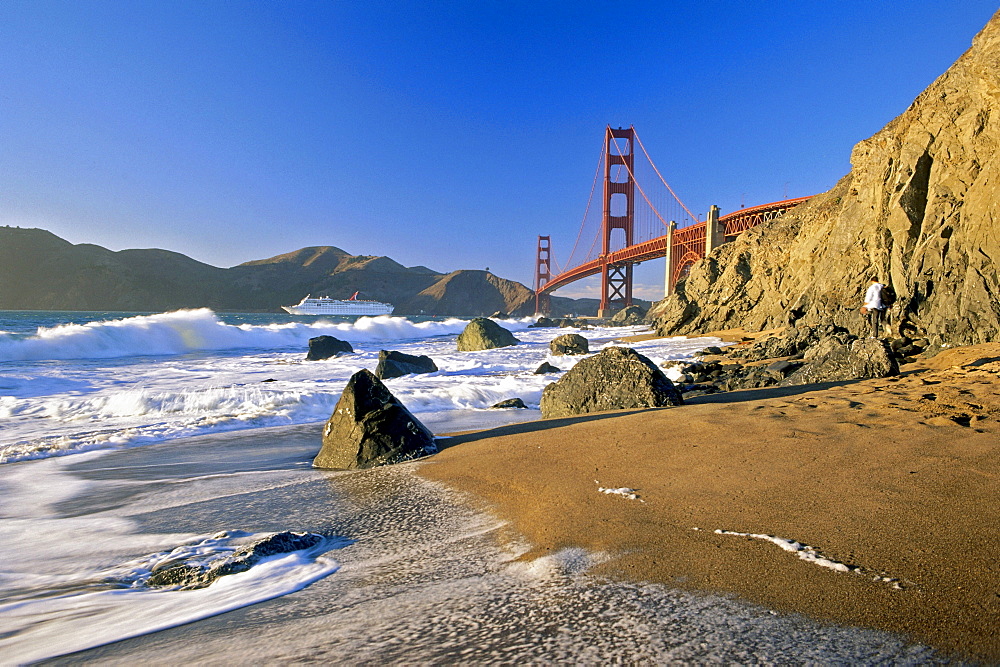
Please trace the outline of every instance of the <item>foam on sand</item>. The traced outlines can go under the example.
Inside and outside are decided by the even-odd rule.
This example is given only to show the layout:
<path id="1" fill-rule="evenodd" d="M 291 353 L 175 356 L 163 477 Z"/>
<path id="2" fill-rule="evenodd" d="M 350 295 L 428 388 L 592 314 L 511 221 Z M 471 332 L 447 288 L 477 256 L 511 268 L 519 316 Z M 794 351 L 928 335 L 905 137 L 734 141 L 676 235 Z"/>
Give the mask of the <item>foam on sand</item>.
<path id="1" fill-rule="evenodd" d="M 815 565 L 842 573 L 867 574 L 864 569 L 859 566 L 846 564 L 823 555 L 814 547 L 806 545 L 794 540 L 763 534 L 756 534 L 716 529 L 714 533 L 722 535 L 729 535 L 743 537 L 765 541 L 776 545 L 783 550 L 794 554 L 800 559 Z M 896 590 L 901 590 L 902 586 L 899 580 L 885 575 L 872 575 L 873 580 L 887 583 Z"/>
<path id="2" fill-rule="evenodd" d="M 599 486 L 598 492 L 609 495 L 617 495 L 632 500 L 639 500 L 640 502 L 644 502 L 638 494 L 638 489 L 628 487 L 610 488 Z M 599 480 L 595 480 L 595 483 L 600 484 Z"/>

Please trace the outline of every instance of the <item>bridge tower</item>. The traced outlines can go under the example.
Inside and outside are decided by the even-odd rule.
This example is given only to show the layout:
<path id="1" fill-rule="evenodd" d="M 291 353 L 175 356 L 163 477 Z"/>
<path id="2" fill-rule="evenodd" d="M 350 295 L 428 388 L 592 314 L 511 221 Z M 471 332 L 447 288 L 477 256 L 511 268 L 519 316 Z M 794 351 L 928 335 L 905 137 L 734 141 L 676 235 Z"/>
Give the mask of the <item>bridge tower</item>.
<path id="1" fill-rule="evenodd" d="M 539 235 L 536 256 L 536 261 L 535 282 L 534 286 L 536 297 L 536 302 L 535 313 L 547 315 L 551 312 L 550 294 L 546 293 L 541 295 L 540 290 L 551 278 L 551 253 L 550 236 L 543 236 Z"/>
<path id="2" fill-rule="evenodd" d="M 631 263 L 615 265 L 608 262 L 607 257 L 612 250 L 611 243 L 612 232 L 617 229 L 624 230 L 624 248 L 633 245 L 634 219 L 634 155 L 635 133 L 633 127 L 612 129 L 609 125 L 606 130 L 605 151 L 604 205 L 602 223 L 601 286 L 601 300 L 598 312 L 598 317 L 608 317 L 620 309 L 632 305 L 633 267 Z"/>

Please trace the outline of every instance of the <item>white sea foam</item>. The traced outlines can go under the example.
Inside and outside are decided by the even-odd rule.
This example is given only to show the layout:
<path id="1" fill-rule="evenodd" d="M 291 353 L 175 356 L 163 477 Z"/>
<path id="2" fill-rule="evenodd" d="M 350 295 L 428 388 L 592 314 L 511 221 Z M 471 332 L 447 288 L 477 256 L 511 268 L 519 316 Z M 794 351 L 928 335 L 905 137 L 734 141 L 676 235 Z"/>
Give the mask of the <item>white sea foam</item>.
<path id="1" fill-rule="evenodd" d="M 638 500 L 642 501 L 638 494 L 638 490 L 628 487 L 610 488 L 602 487 L 598 487 L 598 492 L 609 495 L 617 495 L 632 500 Z"/>
<path id="2" fill-rule="evenodd" d="M 543 388 L 559 374 L 535 375 L 533 371 L 545 360 L 566 372 L 586 356 L 551 356 L 548 341 L 567 330 L 530 328 L 531 318 L 500 321 L 523 342 L 515 346 L 472 353 L 456 351 L 455 338 L 468 321 L 413 322 L 397 317 L 362 318 L 356 321 L 233 325 L 224 323 L 211 311 L 203 309 L 39 329 L 37 335 L 0 338 L 0 373 L 0 417 L 3 421 L 0 464 L 108 448 L 128 447 L 211 432 L 323 421 L 329 416 L 350 376 L 364 368 L 375 369 L 379 348 L 432 357 L 440 371 L 387 380 L 390 390 L 420 418 L 446 411 L 485 410 L 501 400 L 519 397 L 531 408 L 538 408 Z M 688 357 L 707 342 L 680 338 L 629 343 L 656 363 Z M 317 362 L 304 361 L 308 338 L 325 333 L 350 341 L 356 352 Z M 576 330 L 592 340 L 595 351 L 614 337 L 639 332 L 641 328 Z"/>
<path id="3" fill-rule="evenodd" d="M 889 584 L 894 589 L 899 590 L 903 588 L 899 579 L 883 574 L 870 574 L 863 568 L 856 565 L 849 565 L 823 555 L 814 547 L 789 539 L 763 534 L 755 534 L 716 529 L 715 534 L 738 536 L 765 541 L 774 544 L 783 550 L 794 554 L 800 559 L 812 564 L 838 572 L 868 575 L 875 581 Z"/>
<path id="4" fill-rule="evenodd" d="M 608 556 L 570 548 L 526 562 L 524 544 L 497 549 L 498 520 L 455 503 L 455 494 L 412 474 L 418 464 L 342 473 L 289 468 L 288 463 L 313 450 L 298 427 L 234 436 L 213 435 L 168 446 L 128 452 L 101 452 L 6 467 L 0 477 L 0 573 L 9 575 L 0 580 L 0 662 L 22 663 L 40 660 L 199 619 L 197 626 L 142 641 L 110 645 L 99 653 L 67 658 L 85 662 L 150 664 L 166 661 L 194 664 L 214 660 L 283 664 L 303 661 L 384 663 L 752 663 L 783 657 L 803 663 L 924 664 L 935 657 L 928 649 L 870 630 L 837 627 L 774 614 L 732 599 L 684 593 L 667 587 L 591 578 L 586 572 Z M 209 558 L 250 533 L 214 535 L 221 527 L 241 525 L 255 531 L 348 529 L 354 542 L 347 548 L 327 554 L 295 553 L 224 578 L 204 590 L 182 591 L 100 587 L 103 579 L 136 580 L 173 555 Z M 299 589 L 282 603 L 221 616 L 217 614 Z M 181 525 L 190 535 L 165 534 Z"/>
<path id="5" fill-rule="evenodd" d="M 419 339 L 460 333 L 468 321 L 454 318 L 443 321 L 412 322 L 406 318 L 386 316 L 360 318 L 354 322 L 333 322 L 321 319 L 308 323 L 286 323 L 262 325 L 232 325 L 224 323 L 211 310 L 203 308 L 78 324 L 67 324 L 49 328 L 39 328 L 34 336 L 23 337 L 0 333 L 0 360 L 35 360 L 102 359 L 135 356 L 176 355 L 190 352 L 247 349 L 271 349 L 305 345 L 310 337 L 326 333 L 353 343 L 384 342 Z M 515 331 L 527 328 L 532 319 L 505 321 L 504 327 Z"/>
<path id="6" fill-rule="evenodd" d="M 813 547 L 806 545 L 794 540 L 763 534 L 755 534 L 716 529 L 715 534 L 737 536 L 750 538 L 769 542 L 788 552 L 794 553 L 800 559 L 818 566 L 844 573 L 856 571 L 858 568 L 824 557 Z"/>
<path id="7" fill-rule="evenodd" d="M 62 595 L 50 598 L 24 600 L 0 605 L 0 624 L 6 636 L 0 638 L 0 651 L 8 662 L 23 663 L 72 652 L 187 623 L 297 591 L 336 571 L 340 567 L 335 560 L 305 552 L 293 552 L 266 559 L 247 571 L 220 578 L 207 588 L 196 590 L 117 589 Z"/>

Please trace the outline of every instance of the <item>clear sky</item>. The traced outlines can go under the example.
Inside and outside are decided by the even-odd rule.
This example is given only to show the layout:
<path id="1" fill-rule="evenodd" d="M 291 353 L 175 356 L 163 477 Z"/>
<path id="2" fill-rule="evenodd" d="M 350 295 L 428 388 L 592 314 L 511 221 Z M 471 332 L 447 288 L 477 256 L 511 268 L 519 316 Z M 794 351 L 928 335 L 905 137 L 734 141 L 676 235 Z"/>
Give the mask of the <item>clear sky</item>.
<path id="1" fill-rule="evenodd" d="M 825 191 L 848 171 L 851 146 L 879 130 L 962 53 L 999 6 L 987 0 L 834 1 L 520 2 L 516 0 L 423 1 L 0 0 L 0 224 L 45 228 L 68 240 L 119 249 L 153 247 L 173 250 L 217 266 L 229 266 L 313 245 L 334 245 L 354 254 L 387 255 L 406 265 L 425 265 L 440 271 L 481 267 L 531 286 L 536 235 L 551 234 L 557 257 L 572 245 L 585 208 L 605 127 L 634 125 L 658 167 L 688 207 L 702 215 L 713 203 L 726 210 Z M 649 262 L 639 271 L 640 296 L 655 296 L 663 262 Z"/>

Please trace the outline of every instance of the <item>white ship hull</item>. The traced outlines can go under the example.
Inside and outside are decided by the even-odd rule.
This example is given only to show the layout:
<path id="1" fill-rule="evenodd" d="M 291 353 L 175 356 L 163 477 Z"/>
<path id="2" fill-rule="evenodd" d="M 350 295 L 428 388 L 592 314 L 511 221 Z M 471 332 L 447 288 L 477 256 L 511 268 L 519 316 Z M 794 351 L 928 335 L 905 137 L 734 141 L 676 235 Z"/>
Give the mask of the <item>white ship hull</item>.
<path id="1" fill-rule="evenodd" d="M 352 299 L 348 300 L 331 299 L 327 297 L 313 298 L 308 296 L 299 303 L 293 306 L 282 306 L 283 310 L 290 314 L 299 315 L 363 315 L 374 316 L 391 314 L 394 308 L 392 304 L 374 301 L 368 301 Z"/>

